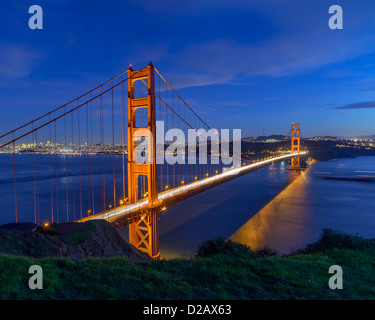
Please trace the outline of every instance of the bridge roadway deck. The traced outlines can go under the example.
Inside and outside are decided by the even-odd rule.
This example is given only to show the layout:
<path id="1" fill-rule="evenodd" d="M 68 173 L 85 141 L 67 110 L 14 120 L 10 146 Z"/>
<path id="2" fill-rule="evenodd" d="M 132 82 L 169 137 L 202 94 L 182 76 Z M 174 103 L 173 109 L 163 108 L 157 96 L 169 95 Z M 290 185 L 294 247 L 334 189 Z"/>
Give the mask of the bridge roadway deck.
<path id="1" fill-rule="evenodd" d="M 219 185 L 274 163 L 276 163 L 296 156 L 296 154 L 288 154 L 246 165 L 238 168 L 234 168 L 212 176 L 172 189 L 159 193 L 158 198 L 158 203 L 153 206 L 160 206 L 160 208 L 166 208 L 183 201 L 203 192 L 213 188 Z M 148 198 L 135 203 L 116 207 L 112 209 L 78 220 L 78 222 L 82 222 L 95 219 L 104 219 L 118 227 L 124 226 L 141 219 L 142 215 L 146 213 L 149 207 Z M 307 154 L 307 152 L 302 152 L 298 155 L 303 156 Z"/>

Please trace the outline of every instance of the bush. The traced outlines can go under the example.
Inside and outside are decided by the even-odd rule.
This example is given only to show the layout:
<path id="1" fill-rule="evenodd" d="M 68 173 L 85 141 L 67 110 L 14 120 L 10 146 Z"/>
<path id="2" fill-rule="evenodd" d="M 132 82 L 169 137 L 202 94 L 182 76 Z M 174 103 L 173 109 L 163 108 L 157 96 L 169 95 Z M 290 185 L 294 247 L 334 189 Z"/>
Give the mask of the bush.
<path id="1" fill-rule="evenodd" d="M 255 255 L 248 246 L 235 242 L 231 240 L 226 240 L 223 236 L 215 239 L 204 242 L 199 248 L 196 257 L 206 257 L 217 254 L 236 254 L 241 253 Z"/>
<path id="2" fill-rule="evenodd" d="M 319 240 L 313 243 L 308 245 L 305 249 L 300 250 L 296 253 L 305 253 L 307 254 L 319 252 L 332 249 L 344 249 L 361 250 L 366 249 L 375 248 L 375 239 L 365 239 L 361 237 L 356 234 L 355 236 L 346 234 L 341 232 L 330 229 L 323 229 L 321 236 Z"/>
<path id="3" fill-rule="evenodd" d="M 265 257 L 278 255 L 277 251 L 268 247 L 263 247 L 265 248 L 259 249 L 254 252 L 257 257 Z"/>

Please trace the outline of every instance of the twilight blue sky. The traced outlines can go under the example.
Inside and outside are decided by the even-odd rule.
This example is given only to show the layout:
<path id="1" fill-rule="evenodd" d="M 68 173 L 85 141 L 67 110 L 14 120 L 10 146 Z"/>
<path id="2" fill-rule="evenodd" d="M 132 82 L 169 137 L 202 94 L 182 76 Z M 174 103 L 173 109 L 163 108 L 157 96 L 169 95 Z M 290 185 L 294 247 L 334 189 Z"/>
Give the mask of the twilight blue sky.
<path id="1" fill-rule="evenodd" d="M 134 68 L 144 67 L 151 60 L 158 69 L 199 114 L 212 126 L 218 128 L 242 128 L 242 136 L 261 135 L 263 125 L 267 134 L 288 133 L 291 122 L 301 122 L 303 136 L 324 135 L 337 135 L 342 136 L 375 134 L 375 0 L 354 1 L 332 0 L 253 0 L 105 0 L 2 0 L 1 4 L 0 23 L 0 134 L 67 102 L 126 69 L 131 62 Z M 44 9 L 44 30 L 30 30 L 28 26 L 28 8 L 35 3 Z M 335 4 L 341 5 L 344 13 L 344 30 L 332 30 L 328 28 L 329 7 Z"/>

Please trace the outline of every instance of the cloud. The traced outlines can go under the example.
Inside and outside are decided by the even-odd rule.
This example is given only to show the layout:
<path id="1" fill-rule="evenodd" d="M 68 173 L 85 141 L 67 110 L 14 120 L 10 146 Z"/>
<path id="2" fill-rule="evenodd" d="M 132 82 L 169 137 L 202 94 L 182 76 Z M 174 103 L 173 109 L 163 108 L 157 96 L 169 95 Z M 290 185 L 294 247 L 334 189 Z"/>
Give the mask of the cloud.
<path id="1" fill-rule="evenodd" d="M 222 75 L 216 76 L 213 74 L 208 74 L 202 73 L 198 71 L 193 72 L 195 73 L 187 72 L 179 72 L 181 73 L 167 72 L 167 80 L 172 78 L 171 84 L 175 89 L 179 89 L 183 88 L 192 87 L 204 86 L 218 84 L 223 84 L 228 82 L 233 79 L 233 75 Z M 161 71 L 162 75 L 164 73 Z"/>
<path id="2" fill-rule="evenodd" d="M 340 112 L 340 114 L 344 115 L 352 113 L 353 110 L 350 110 L 346 111 Z"/>
<path id="3" fill-rule="evenodd" d="M 249 77 L 258 76 L 283 77 L 304 73 L 332 64 L 342 62 L 364 53 L 364 45 L 368 42 L 368 38 L 357 39 L 355 46 L 347 39 L 339 39 L 329 36 L 325 36 L 317 33 L 309 35 L 285 35 L 263 41 L 255 44 L 237 43 L 230 40 L 213 41 L 209 42 L 194 44 L 184 48 L 179 52 L 171 54 L 170 62 L 172 70 L 177 69 L 182 71 L 186 78 L 186 83 L 179 83 L 182 87 L 192 85 L 192 76 L 199 80 L 196 85 L 207 85 L 228 82 L 242 75 Z M 185 70 L 181 70 L 182 63 Z M 337 52 L 337 47 L 341 48 Z"/>
<path id="4" fill-rule="evenodd" d="M 331 107 L 337 105 L 336 103 L 326 103 L 324 104 L 317 105 L 314 107 L 320 107 L 318 108 L 323 107 Z"/>
<path id="5" fill-rule="evenodd" d="M 345 29 L 338 32 L 328 29 L 328 5 L 323 1 L 313 1 L 305 3 L 295 0 L 280 4 L 278 0 L 269 0 L 262 2 L 216 0 L 214 6 L 212 1 L 189 1 L 183 11 L 188 10 L 193 20 L 194 12 L 213 7 L 209 10 L 240 10 L 261 16 L 263 20 L 275 27 L 276 32 L 270 34 L 265 32 L 262 39 L 255 41 L 248 40 L 252 37 L 244 37 L 240 39 L 220 38 L 221 27 L 213 28 L 212 32 L 219 36 L 208 38 L 200 38 L 198 33 L 196 43 L 187 43 L 181 47 L 172 47 L 162 53 L 166 56 L 155 62 L 167 66 L 165 75 L 170 79 L 178 79 L 178 87 L 200 86 L 232 82 L 236 80 L 241 76 L 250 77 L 258 76 L 277 77 L 283 77 L 303 74 L 320 68 L 342 63 L 369 53 L 374 52 L 375 48 L 369 44 L 375 42 L 375 36 L 367 26 L 374 23 L 367 19 L 369 13 L 359 9 L 351 4 L 344 2 L 346 10 L 351 12 L 351 19 L 345 20 Z M 157 4 L 165 10 L 175 10 L 175 14 L 179 14 L 179 1 L 164 0 Z M 349 76 L 348 71 L 338 70 L 329 75 L 342 78 Z M 145 1 L 142 6 L 148 7 L 149 3 Z M 175 74 L 175 70 L 179 70 L 180 76 Z M 155 46 L 155 52 L 161 49 Z M 145 52 L 153 52 L 152 48 Z M 250 36 L 254 30 L 249 30 Z"/>
<path id="6" fill-rule="evenodd" d="M 332 108 L 334 109 L 370 109 L 375 108 L 375 101 L 363 101 L 365 102 L 360 102 L 349 104 L 342 106 Z"/>
<path id="7" fill-rule="evenodd" d="M 0 43 L 0 67 L 0 83 L 6 84 L 8 81 L 26 78 L 30 75 L 42 57 L 41 58 L 41 53 L 25 45 L 20 44 Z"/>
<path id="8" fill-rule="evenodd" d="M 375 87 L 372 88 L 362 89 L 359 91 L 367 92 L 371 92 L 375 91 Z"/>
<path id="9" fill-rule="evenodd" d="M 343 33 L 336 33 L 321 25 L 303 30 L 290 30 L 276 34 L 257 42 L 246 42 L 246 40 L 218 39 L 193 43 L 171 51 L 163 51 L 163 57 L 157 62 L 167 66 L 165 75 L 170 79 L 177 79 L 174 70 L 179 70 L 180 75 L 178 83 L 179 87 L 199 86 L 230 82 L 242 77 L 266 76 L 271 77 L 285 77 L 307 73 L 320 68 L 342 63 L 369 53 L 375 50 L 369 43 L 375 42 L 375 34 L 350 30 Z M 348 75 L 341 72 L 340 77 Z M 161 48 L 156 48 L 157 53 Z"/>

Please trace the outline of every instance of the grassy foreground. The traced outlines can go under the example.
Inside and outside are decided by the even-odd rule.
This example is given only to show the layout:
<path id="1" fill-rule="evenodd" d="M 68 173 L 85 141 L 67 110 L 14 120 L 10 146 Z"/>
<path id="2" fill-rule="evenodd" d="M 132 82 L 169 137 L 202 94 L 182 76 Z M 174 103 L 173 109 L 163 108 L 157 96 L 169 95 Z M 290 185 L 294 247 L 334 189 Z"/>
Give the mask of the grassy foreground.
<path id="1" fill-rule="evenodd" d="M 198 252 L 199 257 L 188 259 L 165 260 L 149 262 L 132 261 L 126 258 L 91 258 L 76 262 L 63 258 L 34 258 L 6 255 L 0 255 L 0 299 L 219 299 L 375 299 L 375 247 L 374 240 L 369 240 L 325 230 L 320 240 L 295 254 L 287 256 L 278 256 L 267 250 L 252 252 L 244 246 L 219 239 L 205 243 Z M 28 286 L 29 277 L 28 268 L 35 263 L 43 268 L 43 290 L 30 290 Z M 343 269 L 343 290 L 330 290 L 327 282 L 331 276 L 328 272 L 330 265 L 340 265 Z"/>

